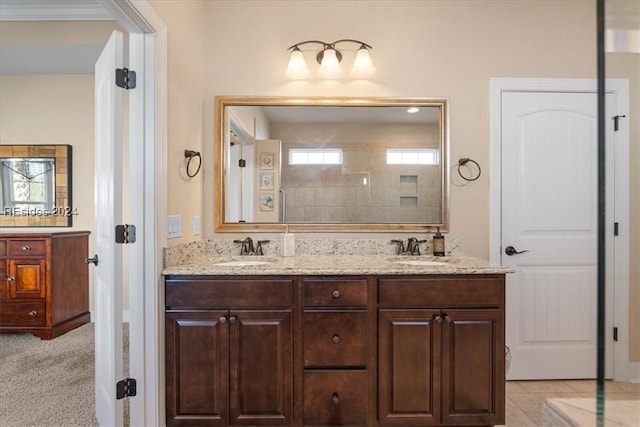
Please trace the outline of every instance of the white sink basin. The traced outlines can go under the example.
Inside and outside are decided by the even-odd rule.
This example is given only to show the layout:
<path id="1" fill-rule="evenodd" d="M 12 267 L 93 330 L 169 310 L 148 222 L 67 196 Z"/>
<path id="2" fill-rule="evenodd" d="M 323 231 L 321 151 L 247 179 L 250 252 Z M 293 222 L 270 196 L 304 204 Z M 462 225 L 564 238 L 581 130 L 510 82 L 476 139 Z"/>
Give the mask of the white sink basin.
<path id="1" fill-rule="evenodd" d="M 426 260 L 417 260 L 413 259 L 415 260 L 402 260 L 394 261 L 393 263 L 397 264 L 401 264 L 415 266 L 444 266 L 449 264 L 442 262 Z"/>
<path id="2" fill-rule="evenodd" d="M 255 266 L 266 265 L 271 264 L 271 261 L 251 260 L 234 260 L 228 261 L 218 262 L 212 265 L 221 266 L 236 266 L 240 267 L 247 266 Z"/>

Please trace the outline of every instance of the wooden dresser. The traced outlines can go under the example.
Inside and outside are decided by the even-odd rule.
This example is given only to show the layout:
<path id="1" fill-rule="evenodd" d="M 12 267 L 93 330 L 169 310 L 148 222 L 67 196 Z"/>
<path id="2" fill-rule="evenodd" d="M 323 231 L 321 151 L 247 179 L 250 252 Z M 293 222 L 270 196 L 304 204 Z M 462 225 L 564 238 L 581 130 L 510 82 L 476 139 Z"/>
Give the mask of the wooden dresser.
<path id="1" fill-rule="evenodd" d="M 30 333 L 44 339 L 52 339 L 90 321 L 89 302 L 88 265 L 84 262 L 88 254 L 88 230 L 56 233 L 0 234 L 0 333 Z"/>

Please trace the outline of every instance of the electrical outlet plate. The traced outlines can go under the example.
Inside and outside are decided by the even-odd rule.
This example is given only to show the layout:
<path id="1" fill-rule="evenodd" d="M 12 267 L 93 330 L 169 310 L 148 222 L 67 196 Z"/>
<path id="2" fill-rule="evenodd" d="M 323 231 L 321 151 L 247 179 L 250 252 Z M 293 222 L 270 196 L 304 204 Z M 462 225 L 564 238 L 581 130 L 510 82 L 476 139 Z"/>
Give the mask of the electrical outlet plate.
<path id="1" fill-rule="evenodd" d="M 193 217 L 193 234 L 194 236 L 198 236 L 200 233 L 200 217 L 197 215 Z"/>

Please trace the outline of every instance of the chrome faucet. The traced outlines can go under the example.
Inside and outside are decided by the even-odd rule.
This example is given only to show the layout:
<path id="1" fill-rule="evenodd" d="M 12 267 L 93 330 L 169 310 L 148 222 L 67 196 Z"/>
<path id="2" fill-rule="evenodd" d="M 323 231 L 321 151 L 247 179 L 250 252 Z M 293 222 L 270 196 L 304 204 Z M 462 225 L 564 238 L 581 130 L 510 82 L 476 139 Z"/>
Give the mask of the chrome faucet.
<path id="1" fill-rule="evenodd" d="M 249 237 L 247 237 L 243 240 L 234 240 L 234 243 L 238 243 L 242 245 L 241 248 L 240 255 L 263 255 L 263 250 L 262 245 L 269 242 L 269 240 L 258 240 L 254 249 L 254 241 Z"/>

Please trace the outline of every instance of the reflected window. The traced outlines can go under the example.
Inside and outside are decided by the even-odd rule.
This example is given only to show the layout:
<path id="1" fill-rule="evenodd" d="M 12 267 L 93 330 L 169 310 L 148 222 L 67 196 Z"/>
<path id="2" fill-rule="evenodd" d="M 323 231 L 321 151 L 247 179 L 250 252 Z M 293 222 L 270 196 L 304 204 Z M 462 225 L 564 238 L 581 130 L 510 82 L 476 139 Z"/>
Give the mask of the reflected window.
<path id="1" fill-rule="evenodd" d="M 433 149 L 397 148 L 395 149 L 387 149 L 387 164 L 394 165 L 439 165 L 439 149 Z"/>
<path id="2" fill-rule="evenodd" d="M 2 194 L 1 198 L 4 205 L 25 210 L 32 208 L 47 209 L 54 205 L 55 183 L 55 159 L 46 159 L 2 159 L 1 164 L 2 168 L 0 173 L 2 184 L 0 189 Z"/>
<path id="3" fill-rule="evenodd" d="M 343 154 L 342 149 L 332 148 L 322 148 L 318 149 L 310 148 L 301 149 L 297 148 L 289 150 L 289 165 L 341 165 L 342 163 Z"/>

